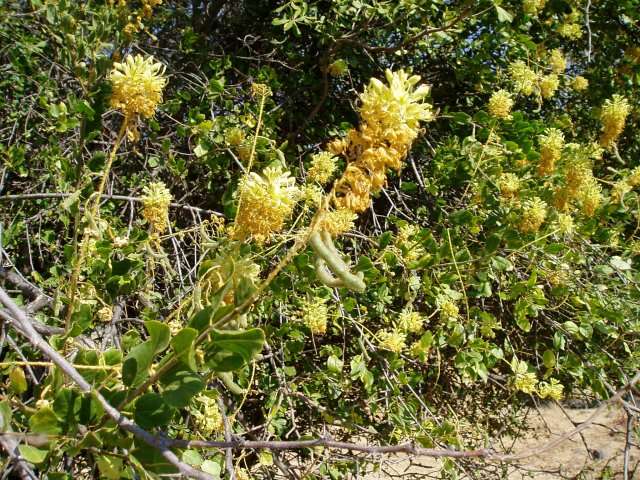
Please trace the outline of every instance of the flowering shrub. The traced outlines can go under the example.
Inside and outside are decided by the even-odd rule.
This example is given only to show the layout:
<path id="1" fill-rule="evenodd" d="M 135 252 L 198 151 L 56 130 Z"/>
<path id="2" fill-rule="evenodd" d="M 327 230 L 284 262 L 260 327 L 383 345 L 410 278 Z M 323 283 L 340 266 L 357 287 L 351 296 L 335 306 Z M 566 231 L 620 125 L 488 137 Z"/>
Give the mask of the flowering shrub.
<path id="1" fill-rule="evenodd" d="M 458 2 L 227 2 L 122 1 L 82 2 L 32 0 L 0 2 L 1 61 L 0 192 L 0 425 L 8 475 L 60 478 L 160 478 L 167 475 L 201 478 L 345 478 L 375 470 L 384 459 L 337 447 L 352 443 L 387 446 L 412 455 L 439 450 L 438 473 L 444 479 L 472 475 L 506 476 L 506 467 L 483 459 L 499 434 L 522 435 L 527 410 L 540 402 L 604 401 L 640 369 L 639 239 L 640 181 L 638 122 L 639 50 L 635 47 L 639 14 L 636 3 L 525 0 Z"/>

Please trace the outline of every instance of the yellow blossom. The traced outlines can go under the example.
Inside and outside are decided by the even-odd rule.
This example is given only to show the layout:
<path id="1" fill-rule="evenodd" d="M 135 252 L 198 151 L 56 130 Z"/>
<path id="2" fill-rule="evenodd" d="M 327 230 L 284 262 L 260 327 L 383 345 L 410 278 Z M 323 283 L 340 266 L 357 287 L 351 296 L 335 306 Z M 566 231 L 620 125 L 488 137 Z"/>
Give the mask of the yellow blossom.
<path id="1" fill-rule="evenodd" d="M 383 187 L 386 182 L 386 169 L 400 169 L 413 141 L 418 136 L 420 121 L 430 121 L 433 117 L 431 105 L 423 101 L 430 89 L 425 85 L 416 86 L 421 77 L 408 75 L 404 71 L 394 72 L 386 70 L 387 85 L 373 78 L 360 96 L 361 104 L 359 112 L 362 121 L 358 129 L 348 131 L 347 138 L 331 144 L 327 149 L 333 153 L 341 153 L 347 158 L 348 164 L 343 175 L 336 184 L 334 202 L 338 208 L 347 208 L 357 213 L 366 210 L 371 202 L 370 195 Z"/>
<path id="2" fill-rule="evenodd" d="M 225 142 L 233 146 L 238 146 L 242 144 L 245 140 L 245 136 L 244 132 L 241 128 L 237 127 L 231 127 L 226 129 L 224 133 L 225 137 Z"/>
<path id="3" fill-rule="evenodd" d="M 499 178 L 497 182 L 501 197 L 508 199 L 515 198 L 520 189 L 520 180 L 518 176 L 512 173 L 503 173 Z"/>
<path id="4" fill-rule="evenodd" d="M 456 304 L 449 300 L 444 300 L 439 303 L 440 313 L 440 318 L 443 320 L 456 319 L 459 315 L 459 309 Z"/>
<path id="5" fill-rule="evenodd" d="M 422 329 L 424 322 L 424 318 L 420 313 L 406 309 L 405 309 L 399 314 L 398 321 L 398 327 L 403 331 L 411 333 L 418 333 Z"/>
<path id="6" fill-rule="evenodd" d="M 582 30 L 580 25 L 576 23 L 562 23 L 558 28 L 558 33 L 563 37 L 568 38 L 572 40 L 577 40 L 581 38 L 583 34 Z"/>
<path id="7" fill-rule="evenodd" d="M 205 438 L 209 437 L 214 434 L 221 434 L 224 430 L 224 422 L 216 400 L 206 395 L 201 395 L 195 398 L 198 409 L 192 412 L 198 434 Z"/>
<path id="8" fill-rule="evenodd" d="M 610 99 L 606 100 L 601 113 L 600 118 L 603 125 L 600 140 L 600 145 L 606 148 L 613 147 L 625 127 L 626 119 L 630 112 L 631 108 L 626 98 L 620 95 L 616 94 Z"/>
<path id="9" fill-rule="evenodd" d="M 314 206 L 318 206 L 321 204 L 324 194 L 324 190 L 317 185 L 313 184 L 311 185 L 305 185 L 302 189 L 300 195 L 300 199 L 306 204 Z"/>
<path id="10" fill-rule="evenodd" d="M 554 172 L 556 161 L 560 159 L 563 147 L 564 147 L 564 136 L 562 132 L 555 128 L 548 128 L 544 135 L 540 136 L 539 141 L 541 150 L 540 153 L 540 162 L 538 168 L 538 173 L 541 175 L 548 175 Z"/>
<path id="11" fill-rule="evenodd" d="M 533 16 L 537 16 L 544 8 L 547 0 L 523 0 L 522 4 L 523 10 L 526 14 Z"/>
<path id="12" fill-rule="evenodd" d="M 346 208 L 342 208 L 340 209 L 332 210 L 325 213 L 319 221 L 318 230 L 322 230 L 327 232 L 331 235 L 335 237 L 354 228 L 354 222 L 358 215 Z"/>
<path id="13" fill-rule="evenodd" d="M 259 83 L 251 83 L 251 92 L 253 96 L 257 97 L 264 98 L 272 96 L 272 92 L 269 86 L 265 84 Z"/>
<path id="14" fill-rule="evenodd" d="M 560 49 L 553 49 L 550 54 L 549 62 L 552 72 L 558 74 L 564 73 L 566 69 L 566 61 L 562 52 Z"/>
<path id="15" fill-rule="evenodd" d="M 515 85 L 516 91 L 528 96 L 532 95 L 535 91 L 538 79 L 538 75 L 522 61 L 519 60 L 510 64 L 509 69 L 511 78 Z"/>
<path id="16" fill-rule="evenodd" d="M 143 202 L 143 216 L 150 226 L 154 233 L 162 233 L 168 228 L 168 209 L 170 205 L 172 197 L 170 192 L 162 182 L 156 182 L 150 184 L 143 189 L 144 195 L 142 198 Z"/>
<path id="17" fill-rule="evenodd" d="M 496 118 L 506 119 L 510 118 L 510 112 L 514 103 L 510 93 L 502 89 L 493 93 L 489 101 L 488 106 L 489 113 Z"/>
<path id="18" fill-rule="evenodd" d="M 161 63 L 157 63 L 153 57 L 144 57 L 140 55 L 127 55 L 122 63 L 116 62 L 108 77 L 112 85 L 111 106 L 121 111 L 127 118 L 132 119 L 137 115 L 147 118 L 153 116 L 158 105 L 162 100 L 162 93 L 167 81 L 164 75 L 165 68 Z"/>
<path id="19" fill-rule="evenodd" d="M 245 238 L 249 235 L 258 242 L 263 243 L 269 239 L 273 234 L 281 231 L 286 220 L 290 217 L 300 192 L 295 185 L 295 179 L 291 177 L 289 172 L 285 172 L 281 166 L 265 168 L 261 175 L 252 172 L 240 181 L 239 192 L 239 204 L 234 233 L 234 238 Z"/>
<path id="20" fill-rule="evenodd" d="M 314 298 L 305 302 L 302 309 L 302 319 L 304 323 L 314 335 L 323 335 L 327 332 L 328 314 L 328 308 L 326 304 L 327 299 L 319 298 Z"/>
<path id="21" fill-rule="evenodd" d="M 545 99 L 552 98 L 559 87 L 559 77 L 555 74 L 549 74 L 541 77 L 539 85 L 540 89 L 541 96 Z"/>
<path id="22" fill-rule="evenodd" d="M 337 158 L 332 154 L 328 152 L 320 152 L 312 156 L 311 166 L 307 172 L 307 176 L 309 180 L 317 182 L 323 185 L 328 182 L 328 181 L 334 173 L 337 167 Z"/>
<path id="23" fill-rule="evenodd" d="M 512 368 L 514 375 L 513 384 L 516 389 L 525 393 L 530 394 L 536 392 L 537 380 L 535 373 L 529 372 L 527 362 L 515 359 L 512 363 Z"/>
<path id="24" fill-rule="evenodd" d="M 588 88 L 589 84 L 588 80 L 582 76 L 578 75 L 572 79 L 571 86 L 574 90 L 579 92 L 582 91 L 586 90 Z"/>
<path id="25" fill-rule="evenodd" d="M 574 233 L 575 229 L 575 225 L 572 216 L 568 214 L 563 213 L 559 213 L 557 218 L 556 227 L 558 231 L 561 235 L 569 237 Z"/>
<path id="26" fill-rule="evenodd" d="M 378 340 L 378 344 L 380 348 L 396 353 L 400 353 L 405 346 L 406 334 L 403 333 L 397 330 L 391 331 L 386 330 L 382 330 L 377 334 Z"/>
<path id="27" fill-rule="evenodd" d="M 338 59 L 331 63 L 327 68 L 328 73 L 333 77 L 340 77 L 346 74 L 348 70 L 348 65 L 346 61 L 341 59 Z"/>
<path id="28" fill-rule="evenodd" d="M 107 306 L 104 306 L 98 310 L 97 315 L 99 319 L 100 320 L 104 322 L 110 322 L 112 319 L 113 314 L 111 306 L 105 305 Z"/>
<path id="29" fill-rule="evenodd" d="M 577 197 L 581 203 L 581 209 L 584 215 L 588 217 L 592 217 L 602 201 L 601 187 L 593 177 L 589 177 L 577 192 Z"/>
<path id="30" fill-rule="evenodd" d="M 551 378 L 549 383 L 545 382 L 540 382 L 537 388 L 538 395 L 542 398 L 550 398 L 557 401 L 562 400 L 563 396 L 563 390 L 564 388 L 562 384 L 560 384 L 558 380 L 554 378 Z"/>
<path id="31" fill-rule="evenodd" d="M 547 210 L 547 204 L 538 197 L 533 197 L 532 199 L 525 201 L 520 223 L 519 226 L 520 231 L 524 233 L 533 233 L 538 231 L 546 218 Z"/>

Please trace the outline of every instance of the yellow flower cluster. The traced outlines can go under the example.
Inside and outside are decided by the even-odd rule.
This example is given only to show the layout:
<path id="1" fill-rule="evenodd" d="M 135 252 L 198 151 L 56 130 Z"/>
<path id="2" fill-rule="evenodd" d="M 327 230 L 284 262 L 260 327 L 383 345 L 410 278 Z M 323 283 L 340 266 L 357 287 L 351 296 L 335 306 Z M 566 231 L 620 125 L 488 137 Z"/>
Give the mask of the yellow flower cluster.
<path id="1" fill-rule="evenodd" d="M 245 136 L 244 132 L 241 128 L 237 127 L 230 127 L 225 130 L 224 135 L 226 143 L 232 146 L 238 146 L 242 144 L 245 140 Z"/>
<path id="2" fill-rule="evenodd" d="M 194 400 L 199 404 L 198 409 L 192 412 L 198 432 L 202 437 L 207 438 L 214 434 L 218 434 L 224 432 L 224 422 L 216 400 L 208 396 L 200 395 Z"/>
<path id="3" fill-rule="evenodd" d="M 440 314 L 440 318 L 445 321 L 447 320 L 454 319 L 458 318 L 459 314 L 459 309 L 457 305 L 453 302 L 449 300 L 444 300 L 439 303 Z"/>
<path id="4" fill-rule="evenodd" d="M 542 398 L 550 398 L 557 401 L 562 400 L 564 387 L 560 384 L 558 380 L 554 378 L 551 378 L 549 383 L 547 382 L 540 382 L 537 387 L 537 391 L 538 395 Z"/>
<path id="5" fill-rule="evenodd" d="M 541 77 L 539 83 L 540 94 L 544 99 L 548 99 L 553 97 L 559 87 L 560 82 L 558 76 L 555 74 L 549 74 Z"/>
<path id="6" fill-rule="evenodd" d="M 497 182 L 501 197 L 508 200 L 516 197 L 520 189 L 520 178 L 516 175 L 512 173 L 503 173 L 499 178 Z"/>
<path id="7" fill-rule="evenodd" d="M 323 185 L 328 182 L 331 177 L 334 173 L 337 167 L 337 158 L 329 152 L 320 152 L 312 156 L 311 165 L 307 173 L 308 179 Z"/>
<path id="8" fill-rule="evenodd" d="M 416 225 L 407 223 L 400 227 L 396 235 L 395 244 L 398 248 L 397 253 L 402 257 L 404 261 L 409 262 L 416 261 L 425 254 L 425 250 L 421 244 L 412 238 L 420 232 L 420 227 Z"/>
<path id="9" fill-rule="evenodd" d="M 546 218 L 547 212 L 547 204 L 538 197 L 533 197 L 533 198 L 525 201 L 520 224 L 519 223 L 519 228 L 522 233 L 533 233 L 538 231 Z"/>
<path id="10" fill-rule="evenodd" d="M 414 333 L 420 332 L 423 327 L 424 321 L 424 317 L 420 313 L 406 309 L 405 309 L 399 314 L 398 321 L 398 325 L 401 330 L 405 332 Z"/>
<path id="11" fill-rule="evenodd" d="M 556 227 L 558 231 L 561 235 L 569 237 L 574 233 L 575 229 L 573 218 L 571 215 L 563 213 L 559 213 L 557 218 Z"/>
<path id="12" fill-rule="evenodd" d="M 168 211 L 172 197 L 168 188 L 161 182 L 155 182 L 150 184 L 143 189 L 144 195 L 142 198 L 143 204 L 143 216 L 150 226 L 153 232 L 160 234 L 164 232 L 168 227 Z"/>
<path id="13" fill-rule="evenodd" d="M 564 146 L 564 136 L 562 132 L 555 128 L 550 128 L 539 138 L 540 150 L 540 162 L 538 168 L 539 175 L 548 175 L 554 172 L 555 168 L 555 163 L 561 158 L 562 150 Z"/>
<path id="14" fill-rule="evenodd" d="M 630 112 L 631 108 L 626 98 L 620 95 L 616 94 L 610 99 L 606 100 L 601 112 L 600 119 L 603 125 L 599 144 L 606 148 L 613 147 L 625 127 L 626 119 Z"/>
<path id="15" fill-rule="evenodd" d="M 566 61 L 564 55 L 560 49 L 553 49 L 550 53 L 549 60 L 549 64 L 553 73 L 560 74 L 564 73 L 566 69 Z"/>
<path id="16" fill-rule="evenodd" d="M 396 330 L 390 331 L 386 330 L 382 330 L 377 334 L 378 340 L 378 344 L 380 348 L 396 353 L 400 353 L 406 345 L 406 334 L 400 331 Z"/>
<path id="17" fill-rule="evenodd" d="M 320 298 L 315 298 L 305 302 L 302 309 L 302 319 L 304 323 L 310 330 L 313 335 L 323 335 L 327 332 L 328 316 L 328 309 L 326 303 L 326 299 Z"/>
<path id="18" fill-rule="evenodd" d="M 560 36 L 573 40 L 577 40 L 581 38 L 583 34 L 582 30 L 580 25 L 576 23 L 562 23 L 558 28 L 558 32 Z"/>
<path id="19" fill-rule="evenodd" d="M 318 230 L 328 232 L 331 236 L 335 237 L 354 228 L 354 222 L 358 215 L 346 208 L 341 208 L 343 209 L 332 210 L 325 213 L 319 221 Z"/>
<path id="20" fill-rule="evenodd" d="M 544 9 L 547 0 L 523 0 L 522 4 L 523 10 L 526 14 L 536 16 Z"/>
<path id="21" fill-rule="evenodd" d="M 141 0 L 143 16 L 147 18 L 151 17 L 153 13 L 153 8 L 161 4 L 162 4 L 162 0 Z"/>
<path id="22" fill-rule="evenodd" d="M 571 86 L 574 90 L 579 92 L 582 91 L 586 90 L 588 88 L 589 84 L 588 80 L 582 76 L 578 75 L 578 76 L 574 77 L 572 81 L 571 82 Z"/>
<path id="23" fill-rule="evenodd" d="M 113 314 L 112 307 L 107 305 L 105 306 L 104 306 L 98 310 L 97 315 L 99 320 L 105 322 L 109 322 L 112 320 Z"/>
<path id="24" fill-rule="evenodd" d="M 509 70 L 512 81 L 514 82 L 516 91 L 528 96 L 534 94 L 536 90 L 538 81 L 538 76 L 536 72 L 529 67 L 521 59 L 510 64 Z"/>
<path id="25" fill-rule="evenodd" d="M 488 107 L 489 113 L 496 118 L 506 119 L 510 118 L 510 113 L 514 103 L 510 93 L 506 90 L 500 89 L 493 93 L 489 100 Z"/>
<path id="26" fill-rule="evenodd" d="M 272 92 L 269 86 L 265 84 L 259 83 L 251 83 L 251 92 L 254 97 L 264 98 L 272 96 Z"/>
<path id="27" fill-rule="evenodd" d="M 415 86 L 420 81 L 420 76 L 410 76 L 403 71 L 394 72 L 386 70 L 387 85 L 377 79 L 373 78 L 360 96 L 361 104 L 359 112 L 362 121 L 359 128 L 349 131 L 346 139 L 331 142 L 327 147 L 330 152 L 344 155 L 349 163 L 342 177 L 336 184 L 335 193 L 335 203 L 338 208 L 348 208 L 355 212 L 361 212 L 368 208 L 371 201 L 370 195 L 383 187 L 386 181 L 386 172 L 388 168 L 399 169 L 419 131 L 420 122 L 432 120 L 433 116 L 431 105 L 423 101 L 430 89 L 425 85 Z"/>
<path id="28" fill-rule="evenodd" d="M 122 63 L 116 62 L 108 77 L 112 85 L 111 106 L 121 111 L 127 119 L 133 120 L 137 116 L 148 118 L 153 116 L 157 107 L 162 101 L 162 93 L 167 81 L 164 75 L 165 67 L 160 63 L 155 62 L 153 57 L 147 57 L 127 55 Z"/>
<path id="29" fill-rule="evenodd" d="M 239 188 L 239 203 L 236 224 L 234 228 L 233 237 L 237 239 L 243 239 L 250 236 L 259 243 L 265 243 L 273 234 L 282 230 L 285 222 L 291 215 L 296 202 L 299 196 L 299 191 L 295 184 L 295 179 L 290 176 L 290 172 L 285 172 L 281 166 L 265 168 L 261 175 L 252 172 L 241 180 Z"/>

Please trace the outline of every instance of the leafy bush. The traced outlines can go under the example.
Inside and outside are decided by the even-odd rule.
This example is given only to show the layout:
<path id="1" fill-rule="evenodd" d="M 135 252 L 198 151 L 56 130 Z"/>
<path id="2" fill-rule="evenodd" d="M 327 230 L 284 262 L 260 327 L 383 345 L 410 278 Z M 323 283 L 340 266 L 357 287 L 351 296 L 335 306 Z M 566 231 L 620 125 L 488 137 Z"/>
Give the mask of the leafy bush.
<path id="1" fill-rule="evenodd" d="M 59 357 L 53 357 L 31 341 L 8 299 L 3 308 L 0 421 L 4 430 L 27 435 L 17 451 L 32 467 L 14 461 L 13 468 L 34 468 L 48 477 L 155 478 L 186 465 L 212 476 L 265 477 L 276 471 L 307 478 L 343 478 L 369 468 L 371 457 L 338 456 L 330 448 L 253 449 L 241 442 L 316 439 L 395 445 L 414 440 L 420 447 L 468 450 L 487 447 L 490 437 L 506 432 L 518 436 L 524 408 L 540 399 L 606 399 L 639 369 L 640 145 L 637 134 L 640 51 L 636 45 L 639 2 L 505 1 L 166 2 L 157 1 L 0 1 L 0 35 L 2 39 L 0 211 L 3 286 Z M 463 457 L 442 461 L 442 477 L 464 474 L 469 463 L 499 477 L 502 467 Z M 171 445 L 175 458 L 111 415 L 109 405 L 156 437 L 186 440 Z M 66 359 L 90 386 L 90 392 L 67 374 L 60 361 Z M 235 442 L 236 450 L 205 448 L 196 441 Z"/>

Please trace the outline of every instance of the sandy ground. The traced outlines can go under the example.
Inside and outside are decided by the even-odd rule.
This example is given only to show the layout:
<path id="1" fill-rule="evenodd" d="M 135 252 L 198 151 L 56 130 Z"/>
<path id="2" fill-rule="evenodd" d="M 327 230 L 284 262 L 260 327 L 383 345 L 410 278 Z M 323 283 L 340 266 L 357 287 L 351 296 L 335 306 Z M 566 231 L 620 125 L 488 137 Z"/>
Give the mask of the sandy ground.
<path id="1" fill-rule="evenodd" d="M 495 479 L 533 479 L 537 480 L 568 479 L 590 480 L 594 479 L 622 479 L 626 430 L 626 415 L 622 409 L 612 407 L 596 418 L 593 425 L 580 435 L 576 435 L 544 454 L 523 460 L 516 467 L 511 465 L 506 472 L 489 473 L 484 471 L 480 476 L 473 472 L 469 472 L 468 478 Z M 525 437 L 514 442 L 508 438 L 498 439 L 493 447 L 497 450 L 506 450 L 511 448 L 514 453 L 532 450 L 557 438 L 575 427 L 572 422 L 581 423 L 595 410 L 591 409 L 576 409 L 562 408 L 554 404 L 549 404 L 531 411 L 528 420 L 531 430 Z M 367 480 L 394 478 L 413 479 L 439 478 L 440 464 L 436 461 L 396 456 L 379 465 L 380 469 L 377 473 L 370 473 L 362 477 Z M 629 479 L 640 479 L 640 452 L 638 435 L 631 438 L 635 445 L 630 448 Z"/>

